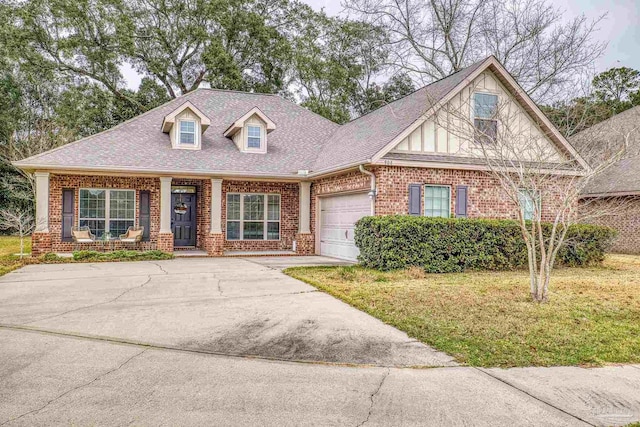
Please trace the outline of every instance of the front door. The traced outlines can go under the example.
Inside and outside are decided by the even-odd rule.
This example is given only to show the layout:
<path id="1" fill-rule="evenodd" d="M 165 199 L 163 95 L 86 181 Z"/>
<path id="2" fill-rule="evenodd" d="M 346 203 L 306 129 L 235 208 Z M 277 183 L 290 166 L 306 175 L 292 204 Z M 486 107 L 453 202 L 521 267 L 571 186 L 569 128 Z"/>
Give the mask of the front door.
<path id="1" fill-rule="evenodd" d="M 196 246 L 196 194 L 172 194 L 172 231 L 174 235 L 174 246 Z"/>

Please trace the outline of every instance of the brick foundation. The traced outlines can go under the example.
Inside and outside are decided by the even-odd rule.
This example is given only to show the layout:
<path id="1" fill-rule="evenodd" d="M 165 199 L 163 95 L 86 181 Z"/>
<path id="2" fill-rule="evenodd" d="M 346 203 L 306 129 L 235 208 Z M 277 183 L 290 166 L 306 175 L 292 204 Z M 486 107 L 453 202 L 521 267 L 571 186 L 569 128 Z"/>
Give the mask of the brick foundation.
<path id="1" fill-rule="evenodd" d="M 174 251 L 174 238 L 173 233 L 159 233 L 157 236 L 157 250 L 170 253 Z"/>
<path id="2" fill-rule="evenodd" d="M 49 232 L 34 232 L 31 237 L 32 239 L 32 249 L 31 253 L 33 257 L 37 257 L 47 253 L 52 252 L 51 233 Z"/>
<path id="3" fill-rule="evenodd" d="M 296 236 L 296 255 L 311 255 L 315 254 L 315 238 L 314 234 L 308 233 L 303 234 L 299 233 Z"/>
<path id="4" fill-rule="evenodd" d="M 203 249 L 211 256 L 222 256 L 224 253 L 224 234 L 220 233 L 218 234 L 208 234 L 204 241 L 204 245 Z"/>

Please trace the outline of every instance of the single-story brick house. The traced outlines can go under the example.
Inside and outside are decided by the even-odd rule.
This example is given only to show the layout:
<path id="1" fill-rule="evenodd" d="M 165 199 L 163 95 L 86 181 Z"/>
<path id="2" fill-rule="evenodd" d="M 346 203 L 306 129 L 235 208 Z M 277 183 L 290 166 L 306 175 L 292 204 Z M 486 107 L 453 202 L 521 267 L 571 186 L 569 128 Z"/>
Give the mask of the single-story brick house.
<path id="1" fill-rule="evenodd" d="M 88 225 L 95 235 L 117 235 L 133 225 L 145 226 L 143 248 L 170 251 L 195 247 L 213 256 L 251 252 L 316 254 L 354 260 L 359 252 L 354 243 L 354 223 L 364 215 L 405 214 L 478 218 L 515 218 L 517 208 L 502 192 L 480 157 L 468 154 L 463 142 L 433 117 L 449 102 L 466 109 L 483 128 L 499 125 L 484 112 L 505 95 L 514 99 L 521 112 L 522 125 L 548 139 L 549 148 L 565 158 L 580 158 L 494 56 L 490 57 L 346 124 L 339 125 L 278 96 L 199 88 L 111 129 L 16 163 L 18 167 L 35 173 L 37 200 L 37 230 L 33 235 L 33 254 L 72 251 L 71 227 Z M 543 201 L 543 215 L 553 202 Z"/>
<path id="2" fill-rule="evenodd" d="M 579 206 L 587 222 L 610 227 L 617 230 L 618 234 L 613 243 L 611 250 L 619 253 L 640 254 L 640 106 L 636 106 L 572 136 L 571 141 L 579 150 L 583 150 L 583 146 L 602 145 L 609 148 L 609 157 L 620 150 L 619 144 L 626 144 L 625 156 L 593 179 L 584 190 L 579 201 Z"/>

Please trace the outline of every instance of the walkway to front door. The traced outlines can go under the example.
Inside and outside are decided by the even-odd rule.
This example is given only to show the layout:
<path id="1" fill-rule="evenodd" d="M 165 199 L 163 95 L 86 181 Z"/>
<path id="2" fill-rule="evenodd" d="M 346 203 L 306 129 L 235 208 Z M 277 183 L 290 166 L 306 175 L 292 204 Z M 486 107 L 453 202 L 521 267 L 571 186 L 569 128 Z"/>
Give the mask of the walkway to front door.
<path id="1" fill-rule="evenodd" d="M 196 246 L 196 241 L 197 217 L 196 213 L 197 209 L 196 198 L 196 194 L 172 193 L 172 231 L 174 235 L 174 246 L 178 247 L 185 246 Z"/>

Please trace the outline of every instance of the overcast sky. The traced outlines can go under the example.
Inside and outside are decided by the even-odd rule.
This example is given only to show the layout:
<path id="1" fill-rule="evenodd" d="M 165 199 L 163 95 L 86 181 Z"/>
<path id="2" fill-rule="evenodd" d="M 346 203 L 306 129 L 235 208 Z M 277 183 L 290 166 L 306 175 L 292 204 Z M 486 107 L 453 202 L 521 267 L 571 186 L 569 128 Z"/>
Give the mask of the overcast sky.
<path id="1" fill-rule="evenodd" d="M 608 46 L 604 55 L 596 64 L 596 71 L 600 72 L 610 68 L 624 66 L 640 70 L 640 0 L 552 0 L 554 5 L 564 10 L 568 20 L 583 13 L 589 18 L 595 19 L 603 14 L 607 13 L 607 17 L 600 25 L 600 30 L 596 33 L 596 38 L 607 42 Z M 340 0 L 303 0 L 316 9 L 324 8 L 328 14 L 335 15 L 341 12 Z M 129 67 L 124 66 L 123 71 L 130 87 L 135 89 L 139 85 L 140 77 Z"/>

